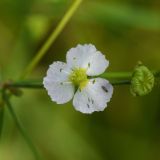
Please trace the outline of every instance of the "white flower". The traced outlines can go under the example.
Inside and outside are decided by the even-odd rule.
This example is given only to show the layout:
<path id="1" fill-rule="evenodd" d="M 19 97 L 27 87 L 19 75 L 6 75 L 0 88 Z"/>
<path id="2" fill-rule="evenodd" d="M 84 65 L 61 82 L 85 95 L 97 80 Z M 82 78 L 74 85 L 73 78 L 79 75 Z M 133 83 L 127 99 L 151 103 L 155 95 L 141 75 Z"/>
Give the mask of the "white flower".
<path id="1" fill-rule="evenodd" d="M 107 80 L 100 78 L 89 78 L 92 76 L 96 76 L 101 74 L 105 71 L 109 64 L 109 61 L 105 59 L 105 56 L 100 52 L 96 50 L 95 46 L 90 44 L 84 45 L 79 45 L 75 48 L 70 49 L 67 53 L 66 59 L 67 63 L 57 61 L 50 65 L 46 76 L 43 81 L 44 86 L 47 90 L 52 100 L 59 104 L 63 104 L 69 101 L 73 98 L 73 105 L 75 109 L 83 113 L 91 113 L 95 111 L 103 111 L 106 107 L 112 96 L 113 91 L 113 87 Z"/>

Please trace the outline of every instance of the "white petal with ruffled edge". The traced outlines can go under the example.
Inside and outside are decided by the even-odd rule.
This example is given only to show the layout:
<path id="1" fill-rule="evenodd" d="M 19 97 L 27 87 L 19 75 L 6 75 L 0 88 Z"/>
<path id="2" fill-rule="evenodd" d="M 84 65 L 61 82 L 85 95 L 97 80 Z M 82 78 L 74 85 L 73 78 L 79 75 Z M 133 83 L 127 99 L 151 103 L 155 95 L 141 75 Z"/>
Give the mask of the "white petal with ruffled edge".
<path id="1" fill-rule="evenodd" d="M 71 70 L 67 64 L 63 62 L 57 61 L 55 62 L 50 65 L 48 70 L 47 71 L 47 76 L 45 76 L 55 82 L 59 82 L 68 81 L 68 76 L 70 75 L 71 71 Z"/>
<path id="2" fill-rule="evenodd" d="M 106 80 L 101 78 L 94 78 L 96 79 L 91 79 L 88 84 L 82 91 L 78 90 L 74 96 L 73 101 L 73 106 L 74 106 L 76 110 L 80 111 L 80 112 L 89 114 L 95 111 L 103 111 L 107 106 L 107 102 L 109 102 L 112 96 L 113 92 L 113 88 L 111 84 Z"/>
<path id="3" fill-rule="evenodd" d="M 89 76 L 93 76 L 98 75 L 104 72 L 108 66 L 109 65 L 109 61 L 105 59 L 105 56 L 100 52 L 96 50 L 95 46 L 91 44 L 86 44 L 88 45 L 77 45 L 77 47 L 70 49 L 67 53 L 67 58 L 66 56 L 67 62 L 67 64 L 73 68 L 82 68 L 87 69 L 87 75 Z"/>
<path id="4" fill-rule="evenodd" d="M 89 59 L 87 66 L 88 64 L 87 75 L 90 76 L 96 76 L 102 74 L 106 69 L 109 65 L 109 61 L 105 59 L 105 57 L 101 52 L 97 51 L 90 59 L 90 61 Z"/>
<path id="5" fill-rule="evenodd" d="M 72 99 L 72 98 L 74 94 L 74 87 L 72 83 L 68 81 L 68 77 L 71 71 L 69 67 L 68 67 L 66 63 L 60 62 L 54 62 L 49 68 L 47 72 L 47 75 L 43 80 L 44 87 L 47 89 L 48 93 L 49 96 L 50 94 L 51 99 L 58 104 L 62 104 L 67 102 Z"/>

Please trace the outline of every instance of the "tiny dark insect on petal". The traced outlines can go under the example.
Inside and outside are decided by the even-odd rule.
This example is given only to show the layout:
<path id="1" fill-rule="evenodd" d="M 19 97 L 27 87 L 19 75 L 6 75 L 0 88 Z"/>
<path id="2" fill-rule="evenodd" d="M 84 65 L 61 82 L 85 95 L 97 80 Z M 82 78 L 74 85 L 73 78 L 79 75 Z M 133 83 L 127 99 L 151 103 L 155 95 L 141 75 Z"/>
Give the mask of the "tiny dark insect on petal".
<path id="1" fill-rule="evenodd" d="M 94 84 L 96 82 L 95 78 L 92 82 Z"/>
<path id="2" fill-rule="evenodd" d="M 60 73 L 62 70 L 62 68 L 60 68 Z"/>
<path id="3" fill-rule="evenodd" d="M 108 91 L 105 86 L 102 86 L 102 88 L 105 92 L 109 92 Z"/>
<path id="4" fill-rule="evenodd" d="M 89 104 L 87 104 L 87 107 L 90 108 Z"/>
<path id="5" fill-rule="evenodd" d="M 92 104 L 94 104 L 94 100 L 92 98 L 91 100 Z"/>

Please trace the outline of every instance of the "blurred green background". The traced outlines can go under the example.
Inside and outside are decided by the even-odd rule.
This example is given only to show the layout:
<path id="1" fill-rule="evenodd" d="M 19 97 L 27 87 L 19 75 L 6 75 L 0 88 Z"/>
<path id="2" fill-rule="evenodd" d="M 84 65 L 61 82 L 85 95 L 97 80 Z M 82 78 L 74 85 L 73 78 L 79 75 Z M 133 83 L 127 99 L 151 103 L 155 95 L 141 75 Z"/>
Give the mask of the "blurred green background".
<path id="1" fill-rule="evenodd" d="M 45 160 L 136 160 L 156 160 L 160 159 L 160 87 L 156 86 L 151 94 L 143 97 L 132 97 L 127 86 L 119 86 L 115 88 L 113 97 L 107 108 L 104 112 L 100 112 L 89 115 L 85 115 L 74 110 L 71 102 L 64 105 L 57 105 L 50 100 L 45 90 L 24 90 L 24 95 L 20 98 L 12 97 L 12 103 L 15 110 L 39 151 Z M 77 44 L 92 43 L 96 46 L 98 50 L 102 51 L 110 61 L 110 66 L 107 71 L 132 71 L 139 59 L 151 69 L 160 69 L 160 0 L 84 0 L 82 4 L 71 20 L 57 39 L 41 62 L 29 78 L 32 79 L 41 79 L 45 76 L 48 65 L 57 60 L 65 61 L 66 51 Z M 44 42 L 61 19 L 74 0 L 0 0 L 0 76 L 1 80 L 10 79 L 16 80 Z M 7 109 L 6 108 L 2 138 L 0 146 L 0 160 L 34 160 L 33 154 L 17 129 Z"/>

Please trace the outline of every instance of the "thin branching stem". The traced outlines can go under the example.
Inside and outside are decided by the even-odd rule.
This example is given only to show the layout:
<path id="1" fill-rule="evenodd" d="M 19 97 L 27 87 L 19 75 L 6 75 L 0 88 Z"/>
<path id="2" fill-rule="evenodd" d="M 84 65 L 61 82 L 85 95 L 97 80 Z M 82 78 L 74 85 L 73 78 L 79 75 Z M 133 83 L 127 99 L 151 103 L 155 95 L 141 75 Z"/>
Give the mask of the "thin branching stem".
<path id="1" fill-rule="evenodd" d="M 100 75 L 101 78 L 114 79 L 131 79 L 132 75 L 132 72 L 105 72 L 107 73 L 102 73 L 104 74 Z"/>
<path id="2" fill-rule="evenodd" d="M 0 108 L 0 141 L 2 137 L 3 127 L 3 123 L 4 117 L 3 119 L 4 115 L 4 107 Z M 1 106 L 0 105 L 0 107 L 1 107 Z"/>
<path id="3" fill-rule="evenodd" d="M 104 78 L 109 80 L 112 85 L 129 85 L 131 83 L 132 73 L 133 72 L 107 72 L 109 73 L 104 73 L 101 75 L 97 77 L 99 77 Z M 12 82 L 8 84 L 7 85 L 8 89 L 9 87 L 22 88 L 27 88 L 36 89 L 40 89 L 44 88 L 43 85 L 42 80 L 27 80 L 23 81 L 25 80 L 22 81 Z M 155 78 L 159 78 L 160 76 L 160 72 L 158 71 L 153 71 L 153 73 L 155 77 Z M 95 76 L 94 78 L 96 78 Z"/>
<path id="4" fill-rule="evenodd" d="M 8 95 L 4 92 L 3 93 L 3 98 L 5 102 L 12 117 L 15 122 L 16 125 L 19 131 L 24 138 L 30 148 L 34 155 L 36 160 L 41 160 L 41 157 L 38 152 L 37 149 L 33 143 L 31 139 L 27 133 L 21 122 L 17 116 L 13 108 L 11 103 L 10 102 Z"/>
<path id="5" fill-rule="evenodd" d="M 29 88 L 38 89 L 42 89 L 43 87 L 43 86 L 42 82 L 38 81 L 33 83 L 31 82 L 17 82 L 10 84 L 9 83 L 9 87 L 22 88 Z"/>
<path id="6" fill-rule="evenodd" d="M 2 98 L 2 100 L 0 102 L 0 140 L 1 140 L 3 132 L 3 128 L 4 118 L 4 108 L 3 97 Z M 4 90 L 0 89 L 2 90 L 0 90 L 1 94 L 0 96 L 3 96 L 3 95 Z"/>
<path id="7" fill-rule="evenodd" d="M 16 82 L 9 85 L 8 87 L 22 88 L 33 89 L 43 89 L 44 87 L 42 83 L 43 82 L 38 82 L 37 80 L 37 83 L 34 83 L 30 82 L 32 83 L 26 82 L 28 83 L 24 82 Z M 113 80 L 115 81 L 111 81 L 112 85 L 126 85 L 130 84 L 130 80 L 115 80 L 117 81 Z"/>
<path id="8" fill-rule="evenodd" d="M 47 52 L 48 50 L 55 41 L 56 39 L 62 31 L 75 12 L 79 6 L 82 1 L 83 0 L 74 0 L 73 4 L 70 7 L 64 16 L 55 29 L 51 34 L 47 40 L 42 46 L 35 56 L 26 68 L 22 74 L 21 78 L 23 79 L 31 73 L 31 72 L 36 66 L 42 58 Z"/>
<path id="9" fill-rule="evenodd" d="M 130 84 L 130 81 L 132 74 L 131 72 L 107 72 L 109 73 L 105 73 L 99 76 L 99 77 L 109 79 L 113 86 L 114 85 L 123 85 L 127 84 L 126 85 Z M 45 88 L 43 86 L 42 80 L 32 81 L 26 80 L 28 81 L 24 80 L 26 81 L 21 81 L 13 82 L 9 84 L 8 83 L 8 87 L 23 88 L 39 89 Z"/>

